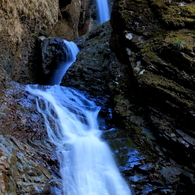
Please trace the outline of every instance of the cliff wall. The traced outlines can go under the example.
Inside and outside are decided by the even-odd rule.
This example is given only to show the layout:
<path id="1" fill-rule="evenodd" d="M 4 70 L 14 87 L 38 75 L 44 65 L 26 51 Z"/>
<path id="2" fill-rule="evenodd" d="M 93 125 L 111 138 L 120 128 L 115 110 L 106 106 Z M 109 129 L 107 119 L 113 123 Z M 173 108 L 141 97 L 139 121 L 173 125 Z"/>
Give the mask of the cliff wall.
<path id="1" fill-rule="evenodd" d="M 194 93 L 195 81 L 194 76 L 195 72 L 194 59 L 194 24 L 195 6 L 193 1 L 172 1 L 128 0 L 115 0 L 113 6 L 112 14 L 110 23 L 112 28 L 108 24 L 104 24 L 80 39 L 79 43 L 80 51 L 77 60 L 69 70 L 63 80 L 62 85 L 74 87 L 88 92 L 93 95 L 100 96 L 109 97 L 113 110 L 114 123 L 118 129 L 112 132 L 107 132 L 105 136 L 114 148 L 119 159 L 120 168 L 135 189 L 135 194 L 191 194 L 190 191 L 194 191 L 194 173 L 195 135 L 194 131 L 195 109 L 195 98 Z M 131 163 L 131 149 L 135 147 L 146 157 L 141 160 L 136 160 Z"/>
<path id="2" fill-rule="evenodd" d="M 37 46 L 37 36 L 49 36 L 52 30 L 58 21 L 58 1 L 43 0 L 39 1 L 38 0 L 26 1 L 8 0 L 4 0 L 0 2 L 0 42 L 1 46 L 0 51 L 0 65 L 9 75 L 13 80 L 23 83 L 36 82 L 36 58 L 37 54 L 35 49 Z"/>
<path id="3" fill-rule="evenodd" d="M 78 39 L 79 31 L 83 33 L 87 31 L 89 22 L 89 0 L 72 0 L 64 2 L 63 0 L 60 1 L 56 0 L 33 0 L 29 1 L 25 0 L 0 0 L 0 46 L 0 67 L 4 69 L 13 80 L 22 83 L 37 83 L 37 68 L 40 64 L 38 56 L 40 55 L 38 36 L 44 36 L 46 37 L 51 36 L 69 40 L 72 41 Z"/>
<path id="4" fill-rule="evenodd" d="M 122 172 L 134 188 L 136 194 L 189 194 L 194 191 L 194 173 L 195 135 L 194 131 L 195 105 L 194 86 L 195 88 L 194 45 L 195 6 L 193 1 L 139 0 L 114 0 L 110 27 L 109 22 L 99 26 L 77 41 L 80 51 L 75 62 L 63 79 L 62 85 L 74 87 L 87 92 L 99 98 L 113 108 L 112 112 L 113 116 L 114 130 L 110 131 L 108 126 L 102 127 L 105 133 L 103 137 L 109 141 L 115 152 Z M 1 94 L 0 114 L 1 138 L 0 163 L 1 167 L 0 178 L 1 193 L 33 193 L 35 184 L 42 193 L 50 193 L 48 189 L 53 180 L 55 188 L 58 184 L 53 175 L 58 176 L 58 164 L 51 145 L 47 143 L 47 137 L 42 117 L 37 113 L 33 97 L 27 93 L 22 85 L 11 81 L 11 79 L 22 83 L 36 83 L 37 67 L 40 61 L 37 57 L 39 53 L 38 36 L 54 36 L 74 40 L 87 29 L 89 14 L 85 9 L 89 6 L 90 1 L 62 1 L 35 1 L 6 0 L 0 1 L 1 5 L 0 10 L 0 84 Z M 136 147 L 144 156 L 133 159 L 138 153 L 133 151 Z M 101 112 L 102 116 L 108 116 L 110 108 L 106 108 Z M 21 191 L 20 186 L 29 185 L 27 192 Z M 24 154 L 25 167 L 18 156 Z M 44 174 L 43 182 L 39 183 L 40 175 Z M 44 140 L 44 147 L 49 149 L 45 152 L 42 146 Z M 9 186 L 14 186 L 9 192 Z M 12 166 L 13 162 L 19 166 Z M 28 164 L 26 159 L 30 159 Z"/>

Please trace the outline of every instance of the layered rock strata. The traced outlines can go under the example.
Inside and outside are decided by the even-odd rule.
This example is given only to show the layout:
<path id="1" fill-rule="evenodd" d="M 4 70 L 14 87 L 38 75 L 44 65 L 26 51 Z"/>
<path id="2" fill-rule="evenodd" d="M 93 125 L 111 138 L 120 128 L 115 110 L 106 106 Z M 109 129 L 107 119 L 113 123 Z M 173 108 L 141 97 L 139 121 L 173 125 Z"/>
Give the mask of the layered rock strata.
<path id="1" fill-rule="evenodd" d="M 0 53 L 0 67 L 4 68 L 11 78 L 16 81 L 23 83 L 36 82 L 36 68 L 37 62 L 36 58 L 37 36 L 48 36 L 51 32 L 58 20 L 58 1 L 42 0 L 43 1 L 34 0 L 30 1 L 24 0 L 20 1 L 12 0 L 5 0 L 0 2 L 0 46 L 1 44 Z"/>

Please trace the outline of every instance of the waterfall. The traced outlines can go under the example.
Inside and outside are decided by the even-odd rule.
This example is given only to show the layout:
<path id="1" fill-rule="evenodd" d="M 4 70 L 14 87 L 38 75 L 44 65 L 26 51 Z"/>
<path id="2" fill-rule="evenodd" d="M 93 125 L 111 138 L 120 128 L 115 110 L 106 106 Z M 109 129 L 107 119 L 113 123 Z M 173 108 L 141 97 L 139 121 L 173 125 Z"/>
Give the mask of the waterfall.
<path id="1" fill-rule="evenodd" d="M 56 147 L 57 156 L 60 164 L 60 171 L 63 195 L 131 195 L 131 192 L 128 186 L 118 170 L 110 149 L 105 141 L 101 140 L 101 130 L 99 129 L 97 117 L 101 108 L 97 106 L 94 102 L 88 99 L 80 92 L 74 89 L 57 85 L 49 86 L 31 85 L 27 85 L 26 89 L 28 91 L 36 96 L 37 108 L 44 118 L 48 134 L 49 139 Z M 54 192 L 58 195 L 59 195 L 59 192 Z"/>
<path id="2" fill-rule="evenodd" d="M 60 64 L 58 66 L 55 71 L 52 75 L 50 79 L 49 80 L 48 84 L 51 85 L 59 85 L 63 76 L 64 76 L 66 72 L 71 65 L 76 59 L 76 55 L 78 54 L 79 50 L 77 46 L 74 42 L 71 42 L 64 40 L 64 42 L 66 46 L 66 51 L 65 49 L 66 54 L 66 58 L 65 62 L 63 62 Z"/>
<path id="3" fill-rule="evenodd" d="M 101 24 L 109 20 L 110 20 L 110 15 L 109 11 L 108 0 L 96 0 L 98 19 L 99 23 Z"/>

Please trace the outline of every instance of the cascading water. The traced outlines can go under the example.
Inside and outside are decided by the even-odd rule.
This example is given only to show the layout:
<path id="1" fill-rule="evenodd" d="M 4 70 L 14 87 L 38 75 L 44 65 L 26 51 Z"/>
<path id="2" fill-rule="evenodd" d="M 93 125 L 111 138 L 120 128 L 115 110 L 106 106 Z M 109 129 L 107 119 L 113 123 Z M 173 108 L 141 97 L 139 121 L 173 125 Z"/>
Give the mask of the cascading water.
<path id="1" fill-rule="evenodd" d="M 66 72 L 73 62 L 76 60 L 76 56 L 79 51 L 78 47 L 77 46 L 74 42 L 71 42 L 64 40 L 64 44 L 66 45 L 66 61 L 61 63 L 62 64 L 59 64 L 55 71 L 52 75 L 50 79 L 49 80 L 48 84 L 51 85 L 59 85 L 63 76 L 64 76 Z"/>
<path id="2" fill-rule="evenodd" d="M 101 140 L 101 131 L 98 126 L 97 118 L 100 108 L 93 102 L 87 99 L 83 94 L 76 90 L 58 85 L 50 86 L 28 85 L 27 90 L 31 93 L 37 96 L 37 107 L 39 112 L 43 115 L 47 129 L 48 135 L 52 143 L 55 144 L 58 158 L 60 165 L 60 172 L 62 180 L 63 195 L 131 195 L 131 191 L 125 181 L 122 177 L 116 165 L 111 152 L 107 144 Z M 56 194 L 60 195 L 57 191 Z"/>
<path id="3" fill-rule="evenodd" d="M 110 18 L 109 8 L 108 4 L 108 0 L 96 0 L 97 9 L 98 13 L 97 12 L 98 16 L 98 20 L 100 24 L 101 24 L 109 20 Z"/>

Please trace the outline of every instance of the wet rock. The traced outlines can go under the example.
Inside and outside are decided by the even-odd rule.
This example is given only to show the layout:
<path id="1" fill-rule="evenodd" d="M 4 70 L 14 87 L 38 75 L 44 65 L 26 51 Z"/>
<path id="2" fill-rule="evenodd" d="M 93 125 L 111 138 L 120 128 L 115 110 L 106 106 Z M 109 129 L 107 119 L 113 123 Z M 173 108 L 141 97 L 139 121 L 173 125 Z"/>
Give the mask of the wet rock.
<path id="1" fill-rule="evenodd" d="M 129 156 L 128 162 L 131 167 L 137 166 L 142 164 L 141 161 L 144 160 L 144 157 L 141 156 L 137 150 L 130 150 L 127 155 Z"/>
<path id="2" fill-rule="evenodd" d="M 97 29 L 92 31 L 81 39 L 78 44 L 78 47 L 80 47 L 80 51 L 77 57 L 76 61 L 68 70 L 62 81 L 61 85 L 66 86 L 70 86 L 78 89 L 82 91 L 86 91 L 93 95 L 100 95 L 104 96 L 105 94 L 109 94 L 108 91 L 108 79 L 107 81 L 109 75 L 108 71 L 110 50 L 109 47 L 109 38 L 111 29 L 109 23 L 107 23 L 102 26 L 99 26 Z M 83 57 L 87 55 L 87 58 Z"/>
<path id="3" fill-rule="evenodd" d="M 1 91 L 0 98 L 1 96 L 0 107 L 0 178 L 0 194 L 50 194 L 50 181 L 59 178 L 58 164 L 53 145 L 49 143 L 43 117 L 37 112 L 35 98 L 33 97 L 25 91 L 25 86 L 14 82 L 11 82 L 4 72 L 6 71 L 2 71 L 5 75 L 0 81 L 5 82 Z M 43 156 L 44 152 L 48 155 Z"/>
<path id="4" fill-rule="evenodd" d="M 0 67 L 4 69 L 11 78 L 15 81 L 26 84 L 38 82 L 37 76 L 39 73 L 39 68 L 36 67 L 40 65 L 40 62 L 38 56 L 40 51 L 38 41 L 38 36 L 53 37 L 57 37 L 73 41 L 77 39 L 79 35 L 82 35 L 87 32 L 90 22 L 90 0 L 71 0 L 66 2 L 54 0 L 55 1 L 46 0 L 42 1 L 34 0 L 30 2 L 27 0 L 16 1 L 12 0 L 10 2 L 4 1 L 0 1 L 0 46 L 1 44 L 0 53 Z"/>
<path id="5" fill-rule="evenodd" d="M 1 161 L 0 159 L 1 168 L 0 172 L 3 177 L 1 181 L 1 190 L 2 194 L 10 193 L 15 194 L 19 193 L 20 194 L 27 193 L 31 194 L 33 191 L 39 193 L 43 193 L 47 190 L 48 192 L 49 186 L 49 181 L 52 177 L 48 170 L 44 167 L 36 152 L 32 147 L 25 145 L 19 141 L 15 139 L 14 142 L 10 139 L 1 135 L 0 137 L 1 143 Z"/>
<path id="6" fill-rule="evenodd" d="M 194 174 L 187 172 L 182 172 L 180 176 L 181 181 L 182 181 L 187 184 L 192 183 L 194 179 Z"/>
<path id="7" fill-rule="evenodd" d="M 195 145 L 195 138 L 194 138 L 180 130 L 177 129 L 176 131 L 182 138 L 182 139 L 186 141 L 186 142 L 194 147 Z"/>
<path id="8" fill-rule="evenodd" d="M 146 176 L 139 175 L 136 175 L 132 176 L 129 178 L 131 182 L 137 183 L 138 182 L 143 182 L 143 180 L 144 180 L 148 177 Z"/>
<path id="9" fill-rule="evenodd" d="M 152 163 L 148 163 L 144 165 L 138 167 L 139 170 L 145 173 L 149 173 L 154 169 L 154 165 Z"/>
<path id="10" fill-rule="evenodd" d="M 155 190 L 151 187 L 153 186 L 146 185 L 142 192 L 142 194 L 146 194 L 146 195 L 153 192 Z"/>
<path id="11" fill-rule="evenodd" d="M 175 167 L 167 166 L 169 167 L 164 167 L 161 172 L 163 176 L 164 177 L 165 177 L 167 181 L 171 183 L 174 182 L 178 182 L 179 178 L 176 176 L 179 175 L 184 171 L 180 169 Z"/>
<path id="12" fill-rule="evenodd" d="M 151 171 L 156 172 L 157 168 L 165 171 L 157 173 L 162 177 L 169 173 L 174 175 L 169 177 L 163 177 L 172 184 L 172 189 L 166 193 L 177 193 L 182 189 L 183 193 L 188 191 L 187 187 L 180 181 L 181 172 L 177 173 L 174 169 L 183 171 L 182 164 L 186 166 L 190 169 L 194 170 L 193 164 L 194 152 L 194 112 L 195 108 L 194 89 L 194 51 L 194 38 L 193 31 L 189 25 L 194 14 L 194 5 L 190 2 L 186 2 L 181 5 L 181 1 L 169 1 L 169 3 L 161 1 L 129 1 L 114 1 L 111 23 L 113 30 L 110 43 L 111 51 L 115 52 L 119 62 L 115 62 L 118 68 L 126 67 L 126 71 L 123 71 L 123 82 L 115 84 L 112 81 L 112 91 L 116 115 L 119 125 L 126 129 L 127 133 L 142 150 L 149 154 L 155 153 L 162 158 L 163 162 L 169 162 L 164 155 L 172 156 L 179 163 L 173 165 L 173 170 L 169 170 L 170 167 L 167 163 L 161 163 L 154 156 L 153 160 L 158 162 L 158 168 L 155 166 Z M 154 185 L 157 184 L 162 186 L 166 186 L 162 178 L 149 181 Z M 151 139 L 149 132 L 142 129 L 149 129 L 152 133 Z M 150 190 L 144 193 L 158 193 Z M 167 191 L 161 192 L 158 189 L 159 193 L 165 193 Z M 127 81 L 123 87 L 122 83 Z M 136 136 L 131 132 L 136 132 Z M 176 182 L 180 182 L 177 187 Z M 181 17 L 179 22 L 178 17 Z M 169 167 L 168 169 L 162 167 Z"/>

